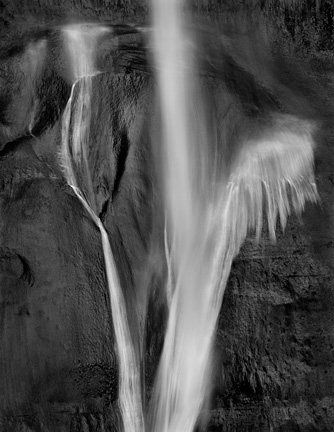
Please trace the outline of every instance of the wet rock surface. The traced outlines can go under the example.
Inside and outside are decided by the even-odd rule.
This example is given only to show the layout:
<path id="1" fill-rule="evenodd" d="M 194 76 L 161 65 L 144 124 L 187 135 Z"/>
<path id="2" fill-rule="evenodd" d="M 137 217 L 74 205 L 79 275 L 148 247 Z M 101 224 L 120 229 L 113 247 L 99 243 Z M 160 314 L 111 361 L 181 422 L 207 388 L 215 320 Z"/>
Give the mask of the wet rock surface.
<path id="1" fill-rule="evenodd" d="M 3 2 L 3 34 L 0 67 L 0 302 L 0 432 L 45 431 L 66 432 L 119 430 L 119 415 L 117 404 L 117 363 L 100 235 L 64 179 L 58 156 L 61 137 L 61 116 L 70 94 L 71 82 L 62 48 L 60 30 L 55 28 L 45 30 L 45 23 L 60 23 L 71 18 L 104 20 L 114 10 L 112 22 L 121 24 L 147 21 L 147 6 L 133 2 L 119 2 L 119 6 L 71 4 L 69 8 L 45 2 L 26 3 L 16 15 L 15 2 Z M 304 77 L 304 84 L 292 82 L 292 67 L 286 66 L 285 76 L 277 72 L 278 63 L 263 60 L 261 72 L 250 62 L 246 45 L 230 36 L 226 45 L 205 44 L 207 56 L 203 58 L 203 71 L 212 66 L 205 78 L 206 93 L 219 124 L 225 121 L 229 136 L 241 137 L 267 126 L 267 110 L 294 114 L 318 122 L 315 171 L 321 204 L 307 207 L 301 218 L 291 217 L 283 234 L 278 228 L 277 243 L 271 244 L 265 231 L 259 244 L 250 235 L 234 263 L 220 315 L 215 343 L 214 382 L 207 430 L 282 432 L 332 431 L 334 423 L 334 382 L 333 199 L 334 193 L 332 144 L 333 136 L 331 97 L 334 82 L 330 72 L 317 71 Z M 166 272 L 163 238 L 164 216 L 157 164 L 158 120 L 149 57 L 145 49 L 145 37 L 128 27 L 119 26 L 112 36 L 101 41 L 97 63 L 102 73 L 93 79 L 92 117 L 89 161 L 99 214 L 108 231 L 125 294 L 133 339 L 137 349 L 144 343 L 146 394 L 148 400 L 162 344 L 166 314 L 164 287 Z M 233 143 L 223 151 L 233 155 Z M 29 17 L 24 26 L 19 28 L 24 17 Z M 23 33 L 32 28 L 29 38 Z"/>

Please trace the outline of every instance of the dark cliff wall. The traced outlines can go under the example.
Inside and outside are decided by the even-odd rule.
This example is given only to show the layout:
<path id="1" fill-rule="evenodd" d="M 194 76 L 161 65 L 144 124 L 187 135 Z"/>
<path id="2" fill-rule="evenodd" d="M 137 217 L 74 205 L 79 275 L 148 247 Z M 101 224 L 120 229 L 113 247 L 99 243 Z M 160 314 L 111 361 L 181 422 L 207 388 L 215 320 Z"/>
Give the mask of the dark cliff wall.
<path id="1" fill-rule="evenodd" d="M 332 7 L 328 2 L 294 2 L 294 8 L 286 2 L 207 2 L 196 3 L 194 19 L 204 35 L 199 41 L 203 54 L 200 63 L 209 106 L 233 138 L 265 126 L 267 113 L 278 112 L 297 116 L 317 122 L 315 172 L 321 200 L 319 206 L 308 206 L 301 218 L 291 217 L 285 233 L 278 232 L 277 244 L 270 244 L 266 232 L 258 245 L 250 236 L 234 264 L 220 315 L 215 344 L 214 382 L 208 426 L 211 431 L 321 432 L 334 430 L 334 363 L 333 218 L 333 193 L 332 116 L 333 66 L 330 40 Z M 105 21 L 120 24 L 149 22 L 147 3 L 130 1 L 110 2 L 2 2 L 0 70 L 0 337 L 0 431 L 117 431 L 117 365 L 99 233 L 65 182 L 59 164 L 58 154 L 61 137 L 61 117 L 70 93 L 70 80 L 58 25 L 72 19 Z M 94 79 L 90 149 L 90 166 L 100 215 L 109 233 L 126 298 L 134 341 L 138 349 L 145 341 L 145 375 L 149 395 L 162 343 L 165 315 L 163 289 L 166 272 L 163 245 L 163 215 L 157 163 L 158 121 L 151 70 L 145 48 L 145 38 L 131 28 L 119 26 L 99 44 L 98 61 L 104 73 Z M 245 20 L 245 11 L 251 12 L 251 21 Z"/>

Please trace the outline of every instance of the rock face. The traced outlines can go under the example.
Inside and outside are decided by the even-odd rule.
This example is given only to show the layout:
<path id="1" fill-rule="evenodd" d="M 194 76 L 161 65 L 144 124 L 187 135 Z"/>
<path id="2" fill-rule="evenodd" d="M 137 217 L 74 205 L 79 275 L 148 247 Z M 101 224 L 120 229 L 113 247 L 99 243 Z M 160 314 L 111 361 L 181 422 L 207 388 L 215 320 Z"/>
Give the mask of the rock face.
<path id="1" fill-rule="evenodd" d="M 218 430 L 222 419 L 230 426 L 228 430 L 285 431 L 330 431 L 333 424 L 333 324 L 332 312 L 333 296 L 330 276 L 327 266 L 310 253 L 310 238 L 305 227 L 301 228 L 297 221 L 291 221 L 285 235 L 279 237 L 277 244 L 271 245 L 262 242 L 259 246 L 248 242 L 235 262 L 221 314 L 216 344 L 217 356 L 221 362 L 217 368 L 216 411 L 212 421 L 212 430 Z"/>
<path id="2" fill-rule="evenodd" d="M 61 411 L 74 402 L 94 400 L 103 405 L 103 397 L 108 397 L 112 403 L 117 396 L 117 376 L 108 301 L 104 288 L 105 284 L 104 266 L 99 233 L 84 214 L 79 204 L 60 176 L 37 158 L 29 138 L 24 138 L 1 158 L 1 303 L 2 307 L 1 324 L 1 386 L 2 430 L 19 430 L 21 424 L 36 425 L 45 430 L 49 427 L 48 412 Z M 41 409 L 46 417 L 37 421 Z"/>
<path id="3" fill-rule="evenodd" d="M 42 14 L 46 21 L 64 21 L 65 10 L 44 2 L 43 8 L 31 1 L 20 14 L 35 18 L 28 33 L 29 22 L 20 29 L 14 18 L 13 3 L 4 2 L 3 21 L 7 22 L 8 34 L 2 43 L 0 70 L 0 339 L 0 432 L 36 431 L 65 432 L 118 430 L 120 425 L 117 404 L 117 358 L 110 313 L 100 235 L 69 187 L 65 183 L 58 156 L 61 139 L 61 116 L 70 94 L 71 86 L 60 29 L 56 27 L 42 27 L 36 20 Z M 238 148 L 238 140 L 266 127 L 273 113 L 289 114 L 317 123 L 315 172 L 322 205 L 307 207 L 301 218 L 291 217 L 284 234 L 278 230 L 277 244 L 269 243 L 266 231 L 258 244 L 250 236 L 234 263 L 219 320 L 215 345 L 214 386 L 205 429 L 216 431 L 291 432 L 332 431 L 334 423 L 334 295 L 332 280 L 333 262 L 333 158 L 331 148 L 333 133 L 330 93 L 333 89 L 332 75 L 309 71 L 308 75 L 302 75 L 296 64 L 283 60 L 250 36 L 235 37 L 235 33 L 220 34 L 219 26 L 213 30 L 201 24 L 204 35 L 200 40 L 203 83 L 211 119 L 220 139 L 227 138 L 221 152 L 232 158 Z M 162 345 L 166 320 L 164 289 L 166 273 L 163 232 L 164 217 L 159 170 L 159 122 L 145 33 L 124 25 L 113 26 L 111 35 L 101 40 L 97 57 L 100 74 L 93 79 L 92 118 L 90 136 L 89 162 L 100 216 L 108 230 L 126 299 L 133 340 L 142 361 L 148 401 Z M 123 2 L 113 23 L 144 19 L 146 7 Z M 102 4 L 85 6 L 73 3 L 70 9 L 82 18 L 104 18 L 108 10 Z"/>

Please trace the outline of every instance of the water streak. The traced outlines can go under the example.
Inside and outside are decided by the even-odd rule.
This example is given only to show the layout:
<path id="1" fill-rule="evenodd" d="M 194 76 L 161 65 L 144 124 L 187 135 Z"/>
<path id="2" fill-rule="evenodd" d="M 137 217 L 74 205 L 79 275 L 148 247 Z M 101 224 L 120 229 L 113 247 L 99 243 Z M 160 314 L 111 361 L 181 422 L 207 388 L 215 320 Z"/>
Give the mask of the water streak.
<path id="1" fill-rule="evenodd" d="M 64 29 L 75 81 L 72 87 L 71 94 L 63 116 L 61 158 L 67 180 L 88 213 L 99 229 L 101 234 L 113 323 L 116 340 L 119 371 L 119 403 L 125 432 L 140 432 L 144 430 L 144 423 L 142 411 L 140 381 L 139 370 L 132 342 L 128 323 L 125 303 L 108 235 L 101 221 L 97 215 L 92 181 L 88 164 L 89 132 L 91 109 L 92 77 L 98 73 L 94 66 L 94 52 L 96 48 L 97 36 L 106 31 L 104 28 L 87 26 L 71 26 Z M 77 90 L 76 100 L 74 104 L 74 91 Z M 80 176 L 80 186 L 78 179 L 78 172 Z M 85 190 L 84 194 L 81 189 Z"/>
<path id="2" fill-rule="evenodd" d="M 242 143 L 239 153 L 229 169 L 229 173 L 221 173 L 210 157 L 209 144 L 213 137 L 209 132 L 204 113 L 204 105 L 199 88 L 193 49 L 193 40 L 185 25 L 181 0 L 152 0 L 153 20 L 153 43 L 162 121 L 162 134 L 164 171 L 163 175 L 169 236 L 165 232 L 165 245 L 167 237 L 171 239 L 170 247 L 165 246 L 168 268 L 167 293 L 171 300 L 165 341 L 150 407 L 151 431 L 156 432 L 193 432 L 210 387 L 211 348 L 216 325 L 233 259 L 238 252 L 249 230 L 255 230 L 259 237 L 262 227 L 263 209 L 266 213 L 270 234 L 275 237 L 276 219 L 279 215 L 283 229 L 290 211 L 302 212 L 306 201 L 315 202 L 318 198 L 313 172 L 313 151 L 312 128 L 308 123 L 287 116 L 275 118 L 271 128 L 256 140 Z"/>

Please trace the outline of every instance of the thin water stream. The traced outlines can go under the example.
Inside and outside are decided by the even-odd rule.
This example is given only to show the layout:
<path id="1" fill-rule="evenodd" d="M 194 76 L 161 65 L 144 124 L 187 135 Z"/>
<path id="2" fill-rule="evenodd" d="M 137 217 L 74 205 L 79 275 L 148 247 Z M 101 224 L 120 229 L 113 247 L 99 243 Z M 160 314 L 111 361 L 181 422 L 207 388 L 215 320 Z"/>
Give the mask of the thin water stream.
<path id="1" fill-rule="evenodd" d="M 90 125 L 92 77 L 98 73 L 94 66 L 94 55 L 98 35 L 107 30 L 103 28 L 82 25 L 67 27 L 64 31 L 75 80 L 70 97 L 63 116 L 62 135 L 62 150 L 61 158 L 67 181 L 93 221 L 99 229 L 101 234 L 108 286 L 113 327 L 116 339 L 119 375 L 119 402 L 124 431 L 129 432 L 142 432 L 144 428 L 144 422 L 142 410 L 140 380 L 139 368 L 133 346 L 127 316 L 125 302 L 108 235 L 101 221 L 97 215 L 92 182 L 88 165 L 88 152 L 89 148 L 88 135 Z M 79 171 L 85 187 L 85 194 L 81 191 L 75 171 Z M 74 93 L 77 89 L 76 100 L 74 104 Z"/>

